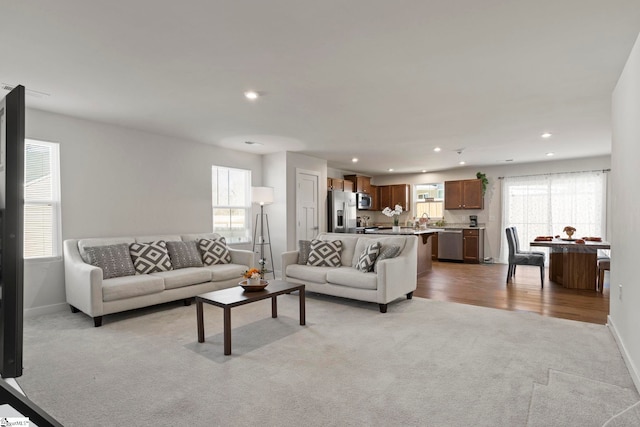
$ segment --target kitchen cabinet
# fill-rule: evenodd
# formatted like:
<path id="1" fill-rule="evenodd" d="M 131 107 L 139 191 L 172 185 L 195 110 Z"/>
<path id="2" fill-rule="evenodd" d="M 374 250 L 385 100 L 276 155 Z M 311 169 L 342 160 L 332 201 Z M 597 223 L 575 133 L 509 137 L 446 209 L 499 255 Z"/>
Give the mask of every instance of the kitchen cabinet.
<path id="1" fill-rule="evenodd" d="M 395 184 L 397 185 L 378 186 L 379 196 L 379 208 L 383 210 L 386 206 L 394 209 L 396 204 L 402 206 L 403 211 L 407 211 L 410 210 L 410 184 Z"/>
<path id="2" fill-rule="evenodd" d="M 354 186 L 354 191 L 369 194 L 371 194 L 371 178 L 366 176 L 354 175 L 344 175 L 345 182 L 347 180 L 353 182 Z"/>
<path id="3" fill-rule="evenodd" d="M 327 178 L 327 189 L 331 191 L 332 190 L 349 191 L 353 192 L 353 183 L 350 181 L 337 178 Z"/>
<path id="4" fill-rule="evenodd" d="M 445 181 L 445 210 L 476 209 L 483 209 L 484 196 L 482 190 L 482 180 L 478 179 L 471 179 L 469 180 Z"/>
<path id="5" fill-rule="evenodd" d="M 371 196 L 372 202 L 370 210 L 381 210 L 380 206 L 379 195 L 379 187 L 377 186 L 371 185 Z"/>
<path id="6" fill-rule="evenodd" d="M 463 229 L 463 261 L 466 263 L 479 263 L 483 261 L 484 257 L 484 229 Z"/>

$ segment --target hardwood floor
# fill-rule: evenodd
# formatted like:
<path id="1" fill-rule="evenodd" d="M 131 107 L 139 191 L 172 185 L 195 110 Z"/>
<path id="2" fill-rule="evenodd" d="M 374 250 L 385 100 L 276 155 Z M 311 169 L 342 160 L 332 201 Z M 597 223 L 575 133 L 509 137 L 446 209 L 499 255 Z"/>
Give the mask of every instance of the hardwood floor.
<path id="1" fill-rule="evenodd" d="M 444 301 L 448 301 L 515 311 L 528 311 L 551 317 L 555 317 L 600 324 L 606 324 L 609 310 L 609 298 L 608 275 L 605 275 L 605 289 L 603 293 L 587 290 L 566 289 L 561 285 L 548 281 L 548 270 L 545 274 L 544 289 L 540 287 L 539 267 L 529 266 L 517 266 L 515 277 L 510 283 L 506 284 L 507 264 L 466 264 L 434 261 L 432 270 L 418 277 L 418 284 L 414 296 Z"/>

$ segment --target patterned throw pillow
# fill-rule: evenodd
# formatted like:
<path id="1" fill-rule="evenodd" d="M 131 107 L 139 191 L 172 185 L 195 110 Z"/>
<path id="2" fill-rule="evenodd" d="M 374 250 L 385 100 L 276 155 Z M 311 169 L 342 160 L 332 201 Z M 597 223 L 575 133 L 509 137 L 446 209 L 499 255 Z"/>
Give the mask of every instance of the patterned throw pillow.
<path id="1" fill-rule="evenodd" d="M 306 265 L 309 257 L 311 245 L 311 241 L 307 240 L 299 240 L 299 245 L 298 264 L 301 265 Z"/>
<path id="2" fill-rule="evenodd" d="M 169 255 L 166 242 L 162 240 L 146 243 L 132 243 L 129 247 L 130 256 L 133 261 L 133 264 L 135 268 L 136 274 L 145 274 L 172 270 L 173 268 Z"/>
<path id="3" fill-rule="evenodd" d="M 200 239 L 198 242 L 198 246 L 202 255 L 204 265 L 225 264 L 231 263 L 231 255 L 227 246 L 224 237 L 212 240 L 208 239 Z"/>
<path id="4" fill-rule="evenodd" d="M 357 264 L 357 269 L 362 272 L 369 272 L 373 270 L 374 266 L 380 250 L 380 242 L 374 242 L 366 247 L 365 249 L 359 257 Z"/>
<path id="5" fill-rule="evenodd" d="M 331 241 L 315 240 L 311 240 L 309 257 L 306 265 L 317 266 L 339 267 L 341 264 L 342 241 L 339 240 L 335 241 Z"/>
<path id="6" fill-rule="evenodd" d="M 167 241 L 167 247 L 173 268 L 178 269 L 189 267 L 203 267 L 203 262 L 199 252 L 195 241 Z"/>
<path id="7" fill-rule="evenodd" d="M 377 270 L 378 262 L 384 259 L 389 259 L 394 258 L 399 255 L 400 250 L 400 246 L 393 245 L 391 246 L 386 246 L 382 248 L 378 256 L 374 265 L 374 272 L 378 273 L 377 272 Z"/>
<path id="8" fill-rule="evenodd" d="M 85 248 L 85 253 L 90 264 L 101 268 L 103 272 L 103 279 L 134 275 L 135 271 L 129 252 L 128 246 L 125 242 L 120 244 L 90 247 Z"/>

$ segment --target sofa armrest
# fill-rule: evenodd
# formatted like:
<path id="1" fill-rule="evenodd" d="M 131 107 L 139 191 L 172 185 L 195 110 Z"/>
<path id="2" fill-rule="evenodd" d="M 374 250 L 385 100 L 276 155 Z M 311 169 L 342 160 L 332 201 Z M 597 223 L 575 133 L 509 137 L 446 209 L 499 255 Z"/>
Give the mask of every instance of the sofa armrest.
<path id="1" fill-rule="evenodd" d="M 103 306 L 102 289 L 103 273 L 101 268 L 85 263 L 78 250 L 77 240 L 66 240 L 63 246 L 64 254 L 65 280 L 66 302 L 92 317 L 102 316 L 104 311 Z"/>
<path id="2" fill-rule="evenodd" d="M 294 264 L 296 264 L 298 260 L 299 251 L 295 250 L 297 251 L 290 251 L 282 253 L 282 270 L 281 274 L 283 279 L 286 278 L 286 271 L 288 266 Z"/>
<path id="3" fill-rule="evenodd" d="M 228 248 L 231 255 L 232 262 L 233 264 L 244 265 L 251 269 L 254 265 L 254 252 L 247 250 L 236 249 Z"/>
<path id="4" fill-rule="evenodd" d="M 385 304 L 393 300 L 416 290 L 417 286 L 417 249 L 415 243 L 408 241 L 404 251 L 401 255 L 395 258 L 383 260 L 379 262 L 377 267 L 378 281 L 378 303 Z"/>

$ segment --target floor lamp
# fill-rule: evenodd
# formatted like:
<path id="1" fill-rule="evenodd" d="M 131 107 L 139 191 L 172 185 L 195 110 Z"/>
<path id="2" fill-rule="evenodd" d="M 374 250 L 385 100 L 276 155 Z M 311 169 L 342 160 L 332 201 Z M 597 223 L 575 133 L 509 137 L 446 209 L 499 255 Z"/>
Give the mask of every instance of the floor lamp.
<path id="1" fill-rule="evenodd" d="M 268 217 L 264 210 L 264 205 L 273 203 L 274 199 L 274 189 L 271 187 L 252 187 L 252 203 L 260 203 L 260 213 L 256 215 L 253 240 L 253 252 L 257 254 L 256 246 L 259 246 L 260 258 L 258 262 L 260 266 L 261 275 L 262 279 L 266 273 L 273 273 L 274 279 L 276 279 L 275 274 L 268 221 Z M 268 247 L 271 265 L 271 269 L 266 268 L 267 260 L 265 257 L 265 247 Z M 258 220 L 260 223 L 260 233 L 256 239 L 256 234 L 258 230 Z M 266 240 L 265 238 L 266 231 Z"/>

